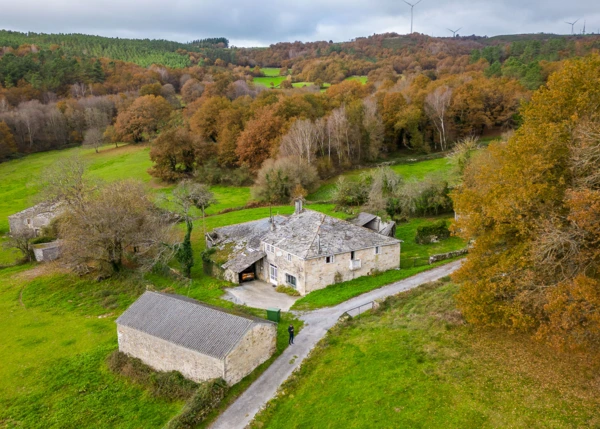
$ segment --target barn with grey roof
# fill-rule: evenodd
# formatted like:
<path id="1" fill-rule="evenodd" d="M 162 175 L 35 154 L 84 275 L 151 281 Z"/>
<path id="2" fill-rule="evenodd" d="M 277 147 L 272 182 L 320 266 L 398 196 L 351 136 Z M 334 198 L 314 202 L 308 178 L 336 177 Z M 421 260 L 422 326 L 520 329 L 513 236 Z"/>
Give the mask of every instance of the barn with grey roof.
<path id="1" fill-rule="evenodd" d="M 207 246 L 219 254 L 218 262 L 223 278 L 234 283 L 240 283 L 245 280 L 258 278 L 276 285 L 284 285 L 294 288 L 302 295 L 337 282 L 350 280 L 362 276 L 399 267 L 401 241 L 395 238 L 395 223 L 382 223 L 378 216 L 363 213 L 352 223 L 311 210 L 303 209 L 301 201 L 296 201 L 296 210 L 291 216 L 275 216 L 272 221 L 267 219 L 216 229 L 207 235 Z M 223 252 L 227 253 L 225 262 L 221 262 Z"/>
<path id="2" fill-rule="evenodd" d="M 275 353 L 277 328 L 275 323 L 259 318 L 236 315 L 182 296 L 152 292 L 146 292 L 117 319 L 119 350 L 126 354 L 140 359 L 148 365 L 159 371 L 179 371 L 187 378 L 199 382 L 217 378 L 222 378 L 230 384 L 235 384 Z"/>

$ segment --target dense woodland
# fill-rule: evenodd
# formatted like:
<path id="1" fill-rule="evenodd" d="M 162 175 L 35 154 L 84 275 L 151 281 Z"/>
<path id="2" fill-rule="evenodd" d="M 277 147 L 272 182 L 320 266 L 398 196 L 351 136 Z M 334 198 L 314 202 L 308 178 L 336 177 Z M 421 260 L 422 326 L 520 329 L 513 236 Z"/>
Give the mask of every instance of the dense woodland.
<path id="1" fill-rule="evenodd" d="M 383 160 L 400 150 L 418 154 L 455 150 L 463 176 L 460 186 L 452 191 L 446 182 L 427 181 L 410 187 L 384 168 L 354 185 L 339 181 L 335 197 L 339 205 L 364 205 L 397 219 L 414 214 L 434 214 L 455 209 L 459 215 L 454 232 L 473 242 L 471 256 L 457 277 L 464 283 L 458 300 L 469 322 L 536 331 L 538 336 L 560 346 L 595 349 L 600 343 L 598 252 L 598 208 L 598 118 L 600 37 L 539 35 L 510 38 L 433 38 L 421 35 L 383 34 L 347 42 L 282 43 L 259 49 L 229 48 L 227 39 L 217 38 L 181 44 L 164 41 L 109 39 L 79 35 L 37 35 L 0 31 L 0 158 L 0 162 L 30 153 L 84 144 L 97 149 L 104 143 L 150 144 L 151 175 L 171 184 L 188 178 L 205 184 L 255 185 L 254 198 L 268 202 L 288 202 L 292 195 L 306 195 L 320 180 L 362 164 Z M 278 90 L 253 83 L 255 78 L 264 75 L 260 67 L 277 67 L 286 80 Z M 517 130 L 479 155 L 472 154 L 478 136 L 496 135 Z M 348 77 L 369 76 L 366 85 Z M 292 82 L 311 82 L 302 88 L 292 88 Z"/>

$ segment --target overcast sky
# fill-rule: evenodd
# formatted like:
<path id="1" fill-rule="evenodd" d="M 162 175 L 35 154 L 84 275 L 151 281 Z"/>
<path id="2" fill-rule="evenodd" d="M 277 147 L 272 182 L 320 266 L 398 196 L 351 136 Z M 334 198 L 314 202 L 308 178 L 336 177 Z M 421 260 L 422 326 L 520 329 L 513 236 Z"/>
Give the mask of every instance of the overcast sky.
<path id="1" fill-rule="evenodd" d="M 323 40 L 346 41 L 355 37 L 387 32 L 409 33 L 410 29 L 410 7 L 400 0 L 294 0 L 290 1 L 206 0 L 28 0 L 18 1 L 0 0 L 0 29 L 54 33 L 80 33 L 133 38 L 161 38 L 183 42 L 206 37 L 225 36 L 236 46 L 264 46 L 280 41 L 308 41 Z M 564 21 L 580 20 L 575 27 L 575 32 L 581 32 L 585 18 L 587 32 L 598 32 L 600 28 L 600 0 L 423 0 L 414 9 L 414 31 L 436 36 L 449 36 L 448 28 L 464 27 L 459 33 L 463 35 L 488 35 L 547 32 L 566 34 L 572 30 Z"/>

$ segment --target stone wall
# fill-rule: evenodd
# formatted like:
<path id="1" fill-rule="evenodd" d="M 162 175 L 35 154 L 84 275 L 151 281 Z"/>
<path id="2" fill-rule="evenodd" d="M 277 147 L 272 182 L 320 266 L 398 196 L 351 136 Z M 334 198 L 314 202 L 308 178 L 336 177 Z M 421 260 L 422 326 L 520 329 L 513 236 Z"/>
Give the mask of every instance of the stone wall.
<path id="1" fill-rule="evenodd" d="M 465 255 L 469 252 L 467 248 L 464 249 L 462 249 L 455 251 L 442 254 L 433 255 L 429 257 L 429 264 L 432 264 L 436 262 L 452 258 L 459 256 Z"/>
<path id="2" fill-rule="evenodd" d="M 9 223 L 9 229 L 11 234 L 18 234 L 27 231 L 31 231 L 35 236 L 39 235 L 39 231 L 50 224 L 51 221 L 59 214 L 60 210 L 57 205 L 52 205 L 43 203 L 36 206 L 31 207 L 14 215 L 8 217 Z"/>
<path id="3" fill-rule="evenodd" d="M 188 379 L 198 382 L 224 377 L 224 361 L 196 352 L 125 326 L 117 325 L 119 350 L 128 355 L 140 359 L 146 364 L 159 371 L 178 371 Z"/>
<path id="4" fill-rule="evenodd" d="M 31 246 L 33 247 L 34 254 L 36 261 L 41 262 L 47 262 L 55 260 L 59 258 L 60 254 L 60 250 L 59 243 L 55 241 L 56 242 L 44 243 Z"/>
<path id="5" fill-rule="evenodd" d="M 277 285 L 286 285 L 285 273 L 295 276 L 297 280 L 297 284 L 296 288 L 300 294 L 304 295 L 306 288 L 306 280 L 305 261 L 302 259 L 294 255 L 291 256 L 291 261 L 288 260 L 288 253 L 279 249 L 275 248 L 275 252 L 268 252 L 264 247 L 263 249 L 267 255 L 263 260 L 262 267 L 259 278 L 264 281 L 271 282 L 270 278 L 269 267 L 271 264 L 277 266 L 278 270 L 278 274 Z"/>
<path id="6" fill-rule="evenodd" d="M 371 274 L 376 271 L 386 271 L 392 269 L 398 268 L 400 263 L 400 243 L 392 245 L 384 246 L 380 247 L 381 253 L 376 255 L 374 248 L 359 250 L 355 252 L 355 259 L 361 259 L 361 268 L 356 270 L 350 270 L 351 253 L 334 255 L 334 263 L 327 264 L 325 255 L 324 257 L 307 260 L 305 266 L 306 274 L 306 287 L 303 293 L 307 293 L 323 288 L 336 282 L 336 275 L 340 281 L 346 281 L 366 275 Z"/>
<path id="7" fill-rule="evenodd" d="M 230 386 L 235 384 L 249 374 L 258 366 L 270 358 L 276 350 L 277 324 L 256 324 L 253 329 L 247 332 L 243 339 L 238 344 L 228 355 L 225 360 L 225 367 L 224 378 Z"/>

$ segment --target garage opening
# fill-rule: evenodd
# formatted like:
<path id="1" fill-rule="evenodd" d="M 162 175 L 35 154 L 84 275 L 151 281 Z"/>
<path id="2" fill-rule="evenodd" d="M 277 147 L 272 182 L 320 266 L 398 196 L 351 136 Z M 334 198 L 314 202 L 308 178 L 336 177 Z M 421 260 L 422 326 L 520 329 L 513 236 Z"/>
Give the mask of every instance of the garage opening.
<path id="1" fill-rule="evenodd" d="M 247 268 L 239 274 L 239 283 L 241 283 L 255 280 L 256 276 L 256 263 L 255 263 L 253 264 L 252 264 Z"/>

